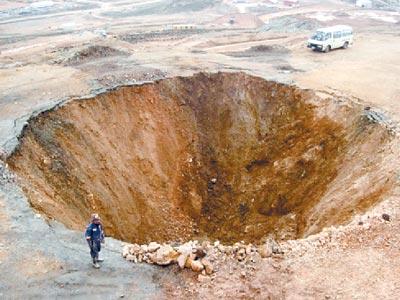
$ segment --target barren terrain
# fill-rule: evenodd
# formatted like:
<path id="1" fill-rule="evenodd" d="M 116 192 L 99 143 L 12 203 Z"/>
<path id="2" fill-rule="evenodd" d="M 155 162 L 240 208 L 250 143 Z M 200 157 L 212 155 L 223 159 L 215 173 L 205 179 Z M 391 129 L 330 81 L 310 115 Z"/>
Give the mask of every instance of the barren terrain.
<path id="1" fill-rule="evenodd" d="M 169 1 L 21 1 L 0 2 L 0 267 L 0 297 L 7 299 L 52 299 L 56 298 L 137 299 L 233 299 L 397 299 L 400 292 L 399 179 L 398 173 L 400 102 L 400 11 L 398 2 L 385 7 L 385 0 L 372 9 L 357 8 L 349 1 L 300 1 L 299 7 L 287 7 L 280 1 Z M 175 266 L 162 267 L 125 261 L 121 255 L 123 243 L 169 242 L 173 244 L 195 239 L 231 245 L 241 241 L 259 246 L 268 238 L 275 238 L 281 250 L 266 258 L 250 256 L 242 261 L 225 254 L 215 259 L 213 275 L 205 276 Z M 314 29 L 335 24 L 353 25 L 355 41 L 352 47 L 324 53 L 313 52 L 305 47 L 306 41 Z M 82 236 L 88 217 L 95 210 L 102 215 L 108 235 L 104 252 L 106 260 L 100 270 L 91 269 L 88 250 Z"/>

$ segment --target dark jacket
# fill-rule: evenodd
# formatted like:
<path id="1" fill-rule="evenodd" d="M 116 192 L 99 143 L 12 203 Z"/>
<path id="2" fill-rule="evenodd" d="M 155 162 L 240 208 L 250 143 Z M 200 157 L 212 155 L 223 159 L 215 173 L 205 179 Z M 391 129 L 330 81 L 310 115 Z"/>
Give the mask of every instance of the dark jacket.
<path id="1" fill-rule="evenodd" d="M 104 240 L 104 232 L 101 224 L 97 224 L 91 223 L 87 226 L 86 230 L 85 235 L 86 238 L 90 237 L 91 240 L 96 241 L 100 241 Z"/>

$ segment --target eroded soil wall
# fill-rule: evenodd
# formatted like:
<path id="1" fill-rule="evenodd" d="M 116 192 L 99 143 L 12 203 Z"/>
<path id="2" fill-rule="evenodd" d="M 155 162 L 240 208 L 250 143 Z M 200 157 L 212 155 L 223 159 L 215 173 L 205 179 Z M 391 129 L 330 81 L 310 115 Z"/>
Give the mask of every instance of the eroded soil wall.
<path id="1" fill-rule="evenodd" d="M 391 138 L 381 126 L 368 122 L 362 115 L 360 107 L 328 104 L 310 92 L 243 74 L 200 74 L 187 78 L 174 78 L 140 86 L 122 87 L 90 99 L 73 101 L 59 108 L 43 113 L 31 120 L 22 135 L 20 146 L 7 161 L 23 180 L 23 186 L 34 208 L 72 228 L 82 229 L 94 210 L 102 215 L 108 234 L 121 239 L 136 242 L 162 241 L 204 237 L 230 242 L 240 240 L 256 242 L 270 233 L 282 238 L 294 238 L 320 230 L 324 226 L 341 223 L 348 219 L 355 210 L 362 210 L 379 200 L 390 187 L 390 180 L 385 180 L 387 174 L 376 176 L 373 169 L 351 168 L 352 162 L 362 157 L 373 162 L 378 159 L 375 155 Z M 363 192 L 354 193 L 352 184 L 344 179 L 343 170 L 355 176 L 368 176 L 372 179 L 363 186 Z"/>

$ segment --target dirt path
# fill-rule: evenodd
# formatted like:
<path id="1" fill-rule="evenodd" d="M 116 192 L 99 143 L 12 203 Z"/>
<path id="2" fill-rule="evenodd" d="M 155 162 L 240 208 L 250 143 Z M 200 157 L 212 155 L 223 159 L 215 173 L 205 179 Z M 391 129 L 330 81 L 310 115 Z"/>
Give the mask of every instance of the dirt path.
<path id="1" fill-rule="evenodd" d="M 4 299 L 44 299 L 67 298 L 72 296 L 77 299 L 84 299 L 100 297 L 104 299 L 116 299 L 123 295 L 126 299 L 138 298 L 143 299 L 159 299 L 163 294 L 160 284 L 167 273 L 160 269 L 147 266 L 134 267 L 126 263 L 122 258 L 120 252 L 121 247 L 120 242 L 107 238 L 103 256 L 105 260 L 101 269 L 97 270 L 92 268 L 88 248 L 81 233 L 68 230 L 58 223 L 47 224 L 40 216 L 35 214 L 29 206 L 20 190 L 11 182 L 5 182 L 3 179 L 0 183 L 0 257 L 0 297 Z"/>

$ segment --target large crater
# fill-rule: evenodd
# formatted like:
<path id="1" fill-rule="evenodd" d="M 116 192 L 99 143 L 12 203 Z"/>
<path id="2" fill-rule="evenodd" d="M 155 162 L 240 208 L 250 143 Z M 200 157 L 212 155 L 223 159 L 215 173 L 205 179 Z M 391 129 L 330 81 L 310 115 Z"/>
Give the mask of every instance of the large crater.
<path id="1" fill-rule="evenodd" d="M 312 92 L 250 76 L 242 73 L 220 73 L 216 74 L 200 74 L 186 78 L 173 78 L 139 86 L 121 87 L 90 99 L 73 100 L 62 106 L 40 114 L 30 120 L 20 137 L 20 145 L 8 159 L 8 163 L 20 176 L 22 185 L 34 209 L 75 229 L 83 229 L 93 211 L 101 213 L 108 235 L 132 242 L 166 241 L 200 238 L 218 239 L 228 243 L 237 241 L 256 242 L 271 234 L 284 239 L 301 237 L 319 231 L 325 226 L 343 223 L 356 213 L 361 212 L 381 199 L 392 185 L 386 170 L 378 167 L 382 158 L 376 153 L 382 153 L 391 138 L 386 129 L 368 120 L 363 112 L 363 108 L 349 102 L 332 99 L 321 99 Z"/>

